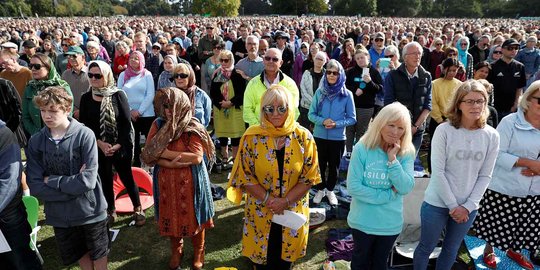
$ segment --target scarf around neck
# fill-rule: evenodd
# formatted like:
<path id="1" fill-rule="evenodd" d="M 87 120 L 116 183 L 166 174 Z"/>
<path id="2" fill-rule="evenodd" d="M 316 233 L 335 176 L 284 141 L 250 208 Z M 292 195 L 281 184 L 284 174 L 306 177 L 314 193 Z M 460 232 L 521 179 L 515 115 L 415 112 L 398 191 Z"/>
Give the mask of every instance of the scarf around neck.
<path id="1" fill-rule="evenodd" d="M 102 98 L 100 109 L 100 137 L 102 141 L 112 144 L 116 143 L 118 139 L 118 131 L 115 111 L 113 106 L 112 97 L 116 92 L 121 91 L 116 86 L 111 68 L 108 64 L 99 60 L 89 62 L 89 66 L 94 63 L 97 64 L 104 78 L 105 86 L 100 88 L 89 87 L 93 94 Z"/>

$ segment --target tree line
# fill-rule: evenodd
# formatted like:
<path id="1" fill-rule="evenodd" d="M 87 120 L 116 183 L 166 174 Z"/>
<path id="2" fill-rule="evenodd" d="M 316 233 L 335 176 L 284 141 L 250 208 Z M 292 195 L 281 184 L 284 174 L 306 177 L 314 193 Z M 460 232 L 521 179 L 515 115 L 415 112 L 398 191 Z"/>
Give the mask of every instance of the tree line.
<path id="1" fill-rule="evenodd" d="M 506 17 L 513 18 L 522 16 L 531 17 L 540 17 L 540 5 L 536 4 L 538 0 L 328 0 L 228 0 L 211 1 L 201 0 L 55 0 L 3 0 L 4 4 L 0 5 L 0 17 L 37 16 L 101 16 L 124 15 L 157 15 L 166 16 L 184 14 L 198 14 L 208 16 L 230 16 L 258 14 L 263 15 L 275 14 L 290 15 L 315 14 L 315 15 L 378 16 L 413 17 L 446 17 L 491 18 Z"/>

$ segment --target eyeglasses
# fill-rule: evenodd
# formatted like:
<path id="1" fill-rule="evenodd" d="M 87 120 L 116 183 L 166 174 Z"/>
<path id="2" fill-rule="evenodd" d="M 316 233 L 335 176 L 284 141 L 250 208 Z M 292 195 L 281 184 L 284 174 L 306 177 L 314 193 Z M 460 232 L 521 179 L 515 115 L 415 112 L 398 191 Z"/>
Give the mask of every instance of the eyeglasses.
<path id="1" fill-rule="evenodd" d="M 384 39 L 377 38 L 376 37 L 375 42 L 382 42 L 383 40 Z"/>
<path id="2" fill-rule="evenodd" d="M 339 76 L 339 71 L 333 71 L 327 70 L 329 71 L 326 71 L 327 76 L 328 75 Z"/>
<path id="3" fill-rule="evenodd" d="M 86 73 L 88 74 L 88 78 L 90 79 L 95 78 L 96 80 L 100 80 L 102 77 L 103 79 L 103 75 L 98 73 Z"/>
<path id="4" fill-rule="evenodd" d="M 230 59 L 220 59 L 220 62 L 225 63 L 229 63 Z"/>
<path id="5" fill-rule="evenodd" d="M 537 104 L 540 105 L 540 97 L 537 97 L 531 96 L 531 99 L 535 99 Z"/>
<path id="6" fill-rule="evenodd" d="M 494 51 L 493 54 L 502 54 L 502 51 Z"/>
<path id="7" fill-rule="evenodd" d="M 468 43 L 461 43 L 461 46 L 468 46 Z"/>
<path id="8" fill-rule="evenodd" d="M 278 112 L 278 114 L 282 115 L 286 113 L 288 109 L 286 106 L 279 106 L 275 107 L 271 105 L 268 105 L 263 107 L 263 110 L 266 114 L 271 115 L 276 111 Z"/>
<path id="9" fill-rule="evenodd" d="M 444 44 L 440 43 L 437 43 L 434 45 L 438 46 L 442 46 Z"/>
<path id="10" fill-rule="evenodd" d="M 422 52 L 412 52 L 410 53 L 405 54 L 407 55 L 411 55 L 418 56 L 422 55 Z"/>
<path id="11" fill-rule="evenodd" d="M 469 106 L 473 106 L 475 104 L 481 105 L 485 104 L 486 100 L 482 99 L 475 100 L 471 99 L 466 99 L 468 100 L 464 100 L 460 101 L 468 105 Z"/>
<path id="12" fill-rule="evenodd" d="M 68 47 L 70 45 L 66 44 L 61 44 L 62 47 Z"/>
<path id="13" fill-rule="evenodd" d="M 508 46 L 510 47 L 506 47 L 506 49 L 511 51 L 515 50 L 519 50 L 519 47 L 515 46 Z"/>
<path id="14" fill-rule="evenodd" d="M 245 44 L 248 44 L 246 45 L 254 46 L 259 45 L 257 44 L 259 43 L 249 42 Z"/>
<path id="15" fill-rule="evenodd" d="M 264 60 L 269 62 L 271 61 L 277 63 L 280 59 L 276 57 L 272 57 L 266 56 L 265 55 Z"/>
<path id="16" fill-rule="evenodd" d="M 396 55 L 386 55 L 383 57 L 388 58 L 392 58 Z"/>
<path id="17" fill-rule="evenodd" d="M 189 77 L 189 74 L 181 73 L 177 73 L 179 74 L 175 74 L 171 77 L 174 79 L 181 78 L 181 79 L 185 79 Z"/>
<path id="18" fill-rule="evenodd" d="M 28 66 L 30 70 L 31 69 L 38 70 L 42 68 L 43 66 L 40 64 L 33 64 L 31 62 Z"/>

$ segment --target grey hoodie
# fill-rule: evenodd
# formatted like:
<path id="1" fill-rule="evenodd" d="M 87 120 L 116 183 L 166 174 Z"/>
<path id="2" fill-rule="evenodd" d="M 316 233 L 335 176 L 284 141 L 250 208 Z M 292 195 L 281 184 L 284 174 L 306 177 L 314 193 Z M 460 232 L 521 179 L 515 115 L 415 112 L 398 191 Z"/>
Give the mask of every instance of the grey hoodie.
<path id="1" fill-rule="evenodd" d="M 106 216 L 107 203 L 104 197 L 98 173 L 98 153 L 96 140 L 93 132 L 75 119 L 69 118 L 70 124 L 64 137 L 56 144 L 52 139 L 49 128 L 45 127 L 30 138 L 27 151 L 27 181 L 32 195 L 44 202 L 46 218 L 46 223 L 55 227 L 70 227 L 93 223 L 104 220 Z M 43 182 L 45 175 L 49 177 L 47 183 Z"/>

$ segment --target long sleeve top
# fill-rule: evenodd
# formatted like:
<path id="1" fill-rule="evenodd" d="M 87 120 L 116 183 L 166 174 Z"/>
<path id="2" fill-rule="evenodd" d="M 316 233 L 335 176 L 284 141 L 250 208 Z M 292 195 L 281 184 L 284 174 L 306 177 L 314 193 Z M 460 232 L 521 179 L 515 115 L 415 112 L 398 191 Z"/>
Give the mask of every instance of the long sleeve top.
<path id="1" fill-rule="evenodd" d="M 155 116 L 153 101 L 155 93 L 155 89 L 152 74 L 148 71 L 144 69 L 144 75 L 140 76 L 140 75 L 130 78 L 126 83 L 124 80 L 125 71 L 121 73 L 118 79 L 118 88 L 123 89 L 127 96 L 130 110 L 137 110 L 141 115 L 141 117 L 150 117 Z"/>
<path id="2" fill-rule="evenodd" d="M 337 141 L 341 140 L 345 140 L 345 127 L 356 124 L 356 112 L 352 95 L 352 92 L 347 90 L 345 96 L 338 96 L 331 100 L 325 98 L 320 107 L 319 103 L 322 98 L 321 88 L 316 90 L 316 91 L 309 110 L 308 115 L 309 120 L 314 123 L 314 129 L 313 133 L 314 137 L 329 140 L 333 140 Z M 337 124 L 333 129 L 326 129 L 323 125 L 324 120 L 328 118 L 332 119 Z"/>
<path id="3" fill-rule="evenodd" d="M 414 168 L 414 155 L 397 156 L 395 163 L 388 165 L 388 155 L 379 147 L 375 149 L 367 149 L 363 143 L 359 143 L 354 146 L 351 157 L 349 169 L 347 177 L 347 189 L 352 198 L 350 209 L 347 219 L 349 226 L 369 234 L 380 235 L 395 235 L 401 233 L 403 222 L 403 196 L 411 191 L 414 186 L 414 179 L 413 174 Z M 393 186 L 398 192 L 392 191 Z"/>
<path id="4" fill-rule="evenodd" d="M 461 81 L 455 78 L 451 80 L 445 80 L 444 78 L 440 78 L 433 81 L 432 86 L 432 104 L 431 117 L 438 123 L 442 123 L 446 117 L 446 111 L 457 88 L 461 85 Z"/>
<path id="5" fill-rule="evenodd" d="M 430 182 L 426 190 L 424 201 L 434 206 L 451 209 L 462 206 L 470 212 L 477 209 L 480 201 L 491 180 L 493 170 L 499 148 L 499 135 L 495 129 L 488 125 L 483 128 L 472 130 L 461 128 L 456 128 L 445 122 L 436 128 L 432 141 L 432 154 L 431 158 L 432 168 L 432 174 Z"/>

